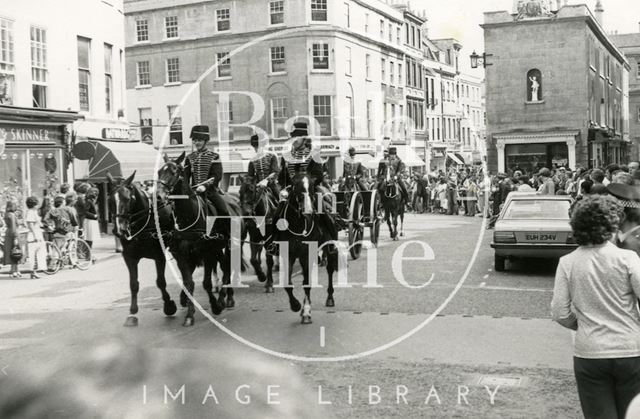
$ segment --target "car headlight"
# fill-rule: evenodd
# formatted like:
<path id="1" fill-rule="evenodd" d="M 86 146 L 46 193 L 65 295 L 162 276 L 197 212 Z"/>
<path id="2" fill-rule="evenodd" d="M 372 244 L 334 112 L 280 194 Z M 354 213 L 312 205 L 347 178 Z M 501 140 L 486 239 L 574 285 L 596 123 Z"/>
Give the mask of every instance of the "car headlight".
<path id="1" fill-rule="evenodd" d="M 514 243 L 516 242 L 515 233 L 513 232 L 499 231 L 495 231 L 494 234 L 494 242 L 497 243 Z"/>

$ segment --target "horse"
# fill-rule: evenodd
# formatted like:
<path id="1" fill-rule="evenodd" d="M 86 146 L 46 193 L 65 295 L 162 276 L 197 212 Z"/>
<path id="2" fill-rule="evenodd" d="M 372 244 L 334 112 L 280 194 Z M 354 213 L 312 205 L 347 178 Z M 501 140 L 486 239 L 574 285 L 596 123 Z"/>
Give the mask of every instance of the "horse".
<path id="1" fill-rule="evenodd" d="M 388 172 L 386 178 L 382 185 L 381 198 L 382 204 L 385 211 L 385 215 L 384 219 L 387 222 L 392 240 L 398 240 L 398 231 L 397 226 L 399 217 L 401 223 L 400 236 L 404 236 L 403 227 L 405 207 L 406 203 L 398 184 L 397 176 L 391 176 Z"/>
<path id="2" fill-rule="evenodd" d="M 273 282 L 273 275 L 274 259 L 272 254 L 266 252 L 267 274 L 264 273 L 261 262 L 265 239 L 273 234 L 273 218 L 277 204 L 277 197 L 275 197 L 268 186 L 263 186 L 259 184 L 254 184 L 252 180 L 247 179 L 242 184 L 239 192 L 240 198 L 240 206 L 244 216 L 253 216 L 261 218 L 261 222 L 264 226 L 262 230 L 256 219 L 245 219 L 245 229 L 242 236 L 242 240 L 244 241 L 248 233 L 250 241 L 251 258 L 250 262 L 260 282 L 265 282 L 265 293 L 274 293 Z"/>
<path id="3" fill-rule="evenodd" d="M 327 240 L 337 241 L 337 229 L 329 234 L 328 223 L 333 222 L 328 219 L 329 214 L 318 214 L 314 209 L 315 193 L 310 192 L 310 177 L 306 174 L 297 174 L 289 189 L 288 196 L 278 219 L 275 223 L 278 229 L 277 240 L 288 243 L 288 271 L 288 282 L 285 288 L 289 299 L 290 309 L 294 312 L 300 312 L 302 324 L 312 324 L 309 276 L 310 262 L 316 263 L 316 257 L 310 259 L 308 245 L 304 242 L 317 242 L 327 255 L 327 264 L 328 282 L 326 306 L 332 308 L 335 304 L 334 299 L 333 274 L 338 268 L 338 253 Z M 305 295 L 302 306 L 293 294 L 292 275 L 293 266 L 296 260 L 300 262 L 303 278 L 303 284 Z"/>
<path id="4" fill-rule="evenodd" d="M 145 258 L 154 260 L 156 268 L 156 286 L 160 289 L 164 305 L 163 311 L 166 316 L 173 316 L 178 309 L 166 289 L 165 269 L 166 261 L 164 252 L 160 243 L 161 238 L 156 229 L 156 216 L 149 197 L 136 183 L 132 183 L 135 176 L 135 172 L 123 182 L 117 183 L 108 172 L 107 176 L 110 192 L 108 202 L 114 216 L 114 233 L 121 241 L 123 250 L 122 255 L 129 272 L 129 284 L 131 295 L 129 315 L 123 326 L 138 326 L 138 320 L 136 316 L 138 312 L 137 295 L 139 290 L 138 271 L 139 260 Z M 157 208 L 158 220 L 162 233 L 170 231 L 172 224 L 171 212 L 168 206 L 159 204 Z"/>
<path id="5" fill-rule="evenodd" d="M 158 172 L 158 192 L 164 200 L 170 199 L 173 210 L 175 227 L 170 242 L 170 250 L 177 262 L 183 281 L 184 286 L 189 295 L 193 298 L 194 288 L 193 273 L 196 267 L 204 264 L 205 269 L 203 282 L 203 286 L 208 296 L 212 313 L 216 315 L 221 313 L 225 306 L 229 309 L 235 305 L 232 288 L 222 287 L 217 300 L 213 293 L 213 285 L 211 279 L 211 273 L 219 262 L 222 266 L 224 284 L 229 284 L 231 271 L 229 245 L 230 238 L 227 220 L 217 220 L 211 231 L 207 231 L 207 201 L 195 193 L 185 177 L 183 163 L 185 156 L 184 152 L 175 160 L 166 159 L 164 164 Z M 187 298 L 184 294 L 181 298 L 181 303 L 187 307 L 187 312 L 183 325 L 187 327 L 194 325 L 194 316 L 195 310 L 192 298 Z M 231 215 L 240 215 L 239 206 L 228 205 Z M 209 214 L 215 215 L 215 210 L 212 205 L 208 207 Z M 229 204 L 231 200 L 225 195 L 226 200 Z"/>

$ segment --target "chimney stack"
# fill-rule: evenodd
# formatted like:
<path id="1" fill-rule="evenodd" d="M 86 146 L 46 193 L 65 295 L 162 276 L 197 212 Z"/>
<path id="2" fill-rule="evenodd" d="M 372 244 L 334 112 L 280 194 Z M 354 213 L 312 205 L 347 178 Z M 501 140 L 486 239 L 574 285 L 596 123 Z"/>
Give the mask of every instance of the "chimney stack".
<path id="1" fill-rule="evenodd" d="M 597 2 L 595 8 L 595 17 L 598 22 L 600 26 L 604 28 L 604 20 L 603 22 L 604 16 L 604 11 L 601 0 L 597 0 Z"/>

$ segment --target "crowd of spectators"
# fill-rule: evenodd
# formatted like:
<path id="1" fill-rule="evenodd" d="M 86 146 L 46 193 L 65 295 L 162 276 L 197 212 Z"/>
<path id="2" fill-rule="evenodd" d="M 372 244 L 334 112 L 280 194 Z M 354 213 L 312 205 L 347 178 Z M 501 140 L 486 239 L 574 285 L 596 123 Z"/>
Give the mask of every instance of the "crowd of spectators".
<path id="1" fill-rule="evenodd" d="M 3 257 L 0 262 L 11 266 L 10 275 L 17 278 L 22 276 L 18 268 L 19 263 L 28 262 L 32 278 L 38 278 L 37 272 L 46 268 L 45 263 L 45 241 L 52 241 L 61 249 L 67 240 L 81 234 L 90 247 L 100 236 L 97 201 L 99 190 L 89 183 L 77 183 L 71 191 L 71 186 L 65 183 L 60 186 L 55 196 L 44 196 L 41 200 L 34 196 L 27 197 L 25 201 L 26 211 L 22 212 L 20 203 L 8 200 L 0 227 L 3 231 Z M 15 248 L 22 248 L 22 258 L 18 261 L 11 258 L 11 250 Z M 24 236 L 25 240 L 19 240 Z"/>

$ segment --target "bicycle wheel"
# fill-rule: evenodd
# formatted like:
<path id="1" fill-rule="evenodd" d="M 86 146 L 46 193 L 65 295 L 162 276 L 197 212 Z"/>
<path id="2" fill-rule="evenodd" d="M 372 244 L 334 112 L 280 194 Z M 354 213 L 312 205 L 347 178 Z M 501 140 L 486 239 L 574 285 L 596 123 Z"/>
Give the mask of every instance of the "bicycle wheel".
<path id="1" fill-rule="evenodd" d="M 43 270 L 46 274 L 51 275 L 57 273 L 60 269 L 62 265 L 62 260 L 61 253 L 59 249 L 53 242 L 48 241 L 45 242 L 46 248 L 46 266 Z"/>
<path id="2" fill-rule="evenodd" d="M 75 249 L 70 248 L 70 255 L 74 255 L 76 257 L 72 257 L 72 261 L 74 264 L 74 266 L 81 270 L 87 270 L 91 266 L 92 262 L 92 258 L 91 249 L 87 243 L 81 239 L 77 239 L 75 245 Z"/>

